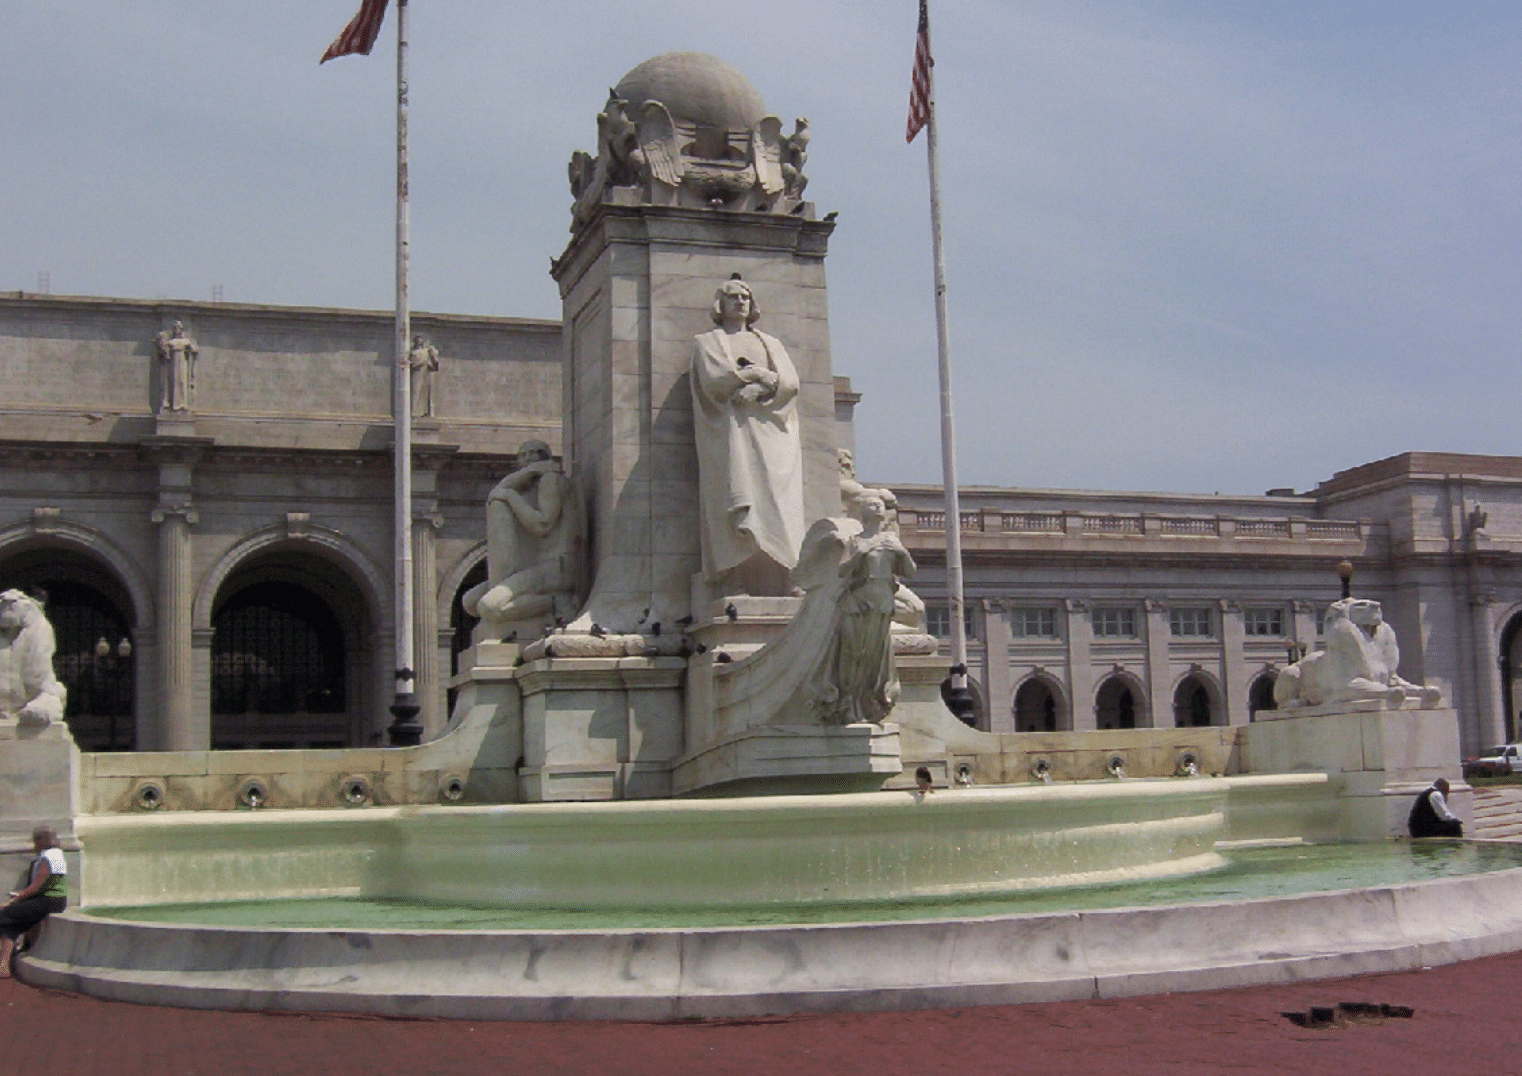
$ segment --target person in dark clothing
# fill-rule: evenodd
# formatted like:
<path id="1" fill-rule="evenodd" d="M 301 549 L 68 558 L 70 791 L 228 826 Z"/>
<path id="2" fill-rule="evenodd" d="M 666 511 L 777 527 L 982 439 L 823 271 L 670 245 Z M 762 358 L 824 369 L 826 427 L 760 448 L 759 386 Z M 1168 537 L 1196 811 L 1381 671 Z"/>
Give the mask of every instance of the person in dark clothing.
<path id="1" fill-rule="evenodd" d="M 1450 790 L 1449 782 L 1443 778 L 1439 778 L 1418 796 L 1411 810 L 1408 821 L 1409 832 L 1412 838 L 1433 837 L 1463 837 L 1463 824 L 1447 806 L 1446 798 Z"/>

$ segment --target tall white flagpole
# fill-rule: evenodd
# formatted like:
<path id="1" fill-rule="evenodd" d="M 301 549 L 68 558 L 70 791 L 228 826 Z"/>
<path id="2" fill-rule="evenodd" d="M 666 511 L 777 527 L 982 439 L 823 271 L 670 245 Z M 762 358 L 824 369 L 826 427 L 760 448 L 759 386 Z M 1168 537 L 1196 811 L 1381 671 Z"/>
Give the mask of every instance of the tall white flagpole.
<path id="1" fill-rule="evenodd" d="M 928 108 L 925 125 L 927 141 L 939 374 L 941 439 L 945 513 L 946 556 L 952 654 L 950 709 L 961 719 L 971 724 L 975 705 L 967 685 L 967 645 L 961 538 L 961 518 L 956 467 L 955 432 L 946 291 L 946 273 L 943 243 L 938 146 L 935 103 L 933 50 L 929 50 L 930 38 L 928 3 L 923 33 L 931 59 L 926 70 Z"/>
<path id="2" fill-rule="evenodd" d="M 410 746 L 421 742 L 422 727 L 417 716 L 421 709 L 415 695 L 413 620 L 411 402 L 409 279 L 409 219 L 407 37 L 408 0 L 397 0 L 397 101 L 395 331 L 393 380 L 394 456 L 394 490 L 395 698 L 390 709 L 394 719 L 388 733 L 392 746 Z"/>

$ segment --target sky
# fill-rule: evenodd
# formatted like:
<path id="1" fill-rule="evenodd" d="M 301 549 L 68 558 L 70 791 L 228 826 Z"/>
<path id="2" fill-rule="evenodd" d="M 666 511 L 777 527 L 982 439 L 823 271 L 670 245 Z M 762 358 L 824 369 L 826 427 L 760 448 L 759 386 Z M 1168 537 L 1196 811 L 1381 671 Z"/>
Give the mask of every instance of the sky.
<path id="1" fill-rule="evenodd" d="M 942 0 L 932 6 L 960 482 L 964 484 L 1241 494 L 1313 486 L 1339 470 L 1408 450 L 1522 454 L 1522 108 L 1522 7 L 1513 0 Z M 917 0 L 780 0 L 734 8 L 680 0 L 635 6 L 599 1 L 411 0 L 412 295 L 415 310 L 559 318 L 559 299 L 547 268 L 569 239 L 566 164 L 573 149 L 595 150 L 595 117 L 612 85 L 641 60 L 669 50 L 712 52 L 747 73 L 774 114 L 811 120 L 808 197 L 839 216 L 828 261 L 833 367 L 865 395 L 857 413 L 858 469 L 875 482 L 939 482 L 939 415 L 925 143 L 903 141 Z M 0 52 L 0 290 L 37 290 L 44 271 L 53 294 L 209 300 L 379 309 L 392 305 L 394 13 L 373 56 L 315 62 L 357 8 L 357 0 L 59 0 L 11 7 Z"/>

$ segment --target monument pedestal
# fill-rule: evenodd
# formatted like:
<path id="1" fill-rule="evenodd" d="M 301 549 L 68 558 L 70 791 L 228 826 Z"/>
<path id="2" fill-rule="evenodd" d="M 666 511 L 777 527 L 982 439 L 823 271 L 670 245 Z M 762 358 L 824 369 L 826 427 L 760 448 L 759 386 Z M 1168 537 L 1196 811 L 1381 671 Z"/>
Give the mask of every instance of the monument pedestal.
<path id="1" fill-rule="evenodd" d="M 1451 782 L 1450 807 L 1470 828 L 1474 793 L 1461 777 L 1458 717 L 1452 708 L 1419 709 L 1413 700 L 1407 708 L 1386 709 L 1376 700 L 1283 711 L 1260 711 L 1256 721 L 1247 728 L 1247 763 L 1250 773 L 1327 772 L 1340 782 L 1341 839 L 1368 840 L 1407 836 L 1407 818 L 1415 796 L 1440 776 Z"/>
<path id="2" fill-rule="evenodd" d="M 547 658 L 527 662 L 515 672 L 523 709 L 523 763 L 519 771 L 522 800 L 530 802 L 659 798 L 671 795 L 670 766 L 683 749 L 683 683 L 687 662 L 681 657 L 621 657 Z"/>
<path id="3" fill-rule="evenodd" d="M 672 794 L 745 795 L 810 794 L 874 791 L 902 770 L 898 727 L 890 722 L 879 725 L 865 723 L 840 726 L 808 725 L 760 725 L 748 728 L 681 758 L 671 772 Z"/>
<path id="4" fill-rule="evenodd" d="M 78 870 L 77 843 L 74 838 L 74 819 L 78 809 L 78 779 L 80 753 L 66 725 L 59 721 L 41 727 L 18 725 L 14 721 L 0 723 L 0 869 L 9 883 L 32 858 L 31 832 L 39 825 L 51 826 L 70 858 L 70 871 Z"/>

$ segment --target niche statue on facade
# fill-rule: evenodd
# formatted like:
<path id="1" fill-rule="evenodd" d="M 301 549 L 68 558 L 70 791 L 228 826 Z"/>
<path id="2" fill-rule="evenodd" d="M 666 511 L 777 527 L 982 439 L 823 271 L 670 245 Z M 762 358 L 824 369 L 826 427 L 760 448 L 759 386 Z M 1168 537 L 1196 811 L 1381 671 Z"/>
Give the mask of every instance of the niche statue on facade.
<path id="1" fill-rule="evenodd" d="M 520 447 L 518 468 L 495 485 L 487 500 L 487 580 L 464 594 L 462 604 L 467 613 L 480 618 L 476 641 L 501 640 L 515 633 L 524 638 L 557 621 L 563 623 L 573 613 L 576 545 L 580 537 L 579 503 L 571 483 L 546 443 L 532 439 Z"/>
<path id="2" fill-rule="evenodd" d="M 412 416 L 416 418 L 431 418 L 435 416 L 435 383 L 440 364 L 440 354 L 437 348 L 430 344 L 421 333 L 413 337 L 413 345 L 407 357 L 410 376 Z"/>
<path id="3" fill-rule="evenodd" d="M 703 577 L 725 594 L 787 595 L 791 588 L 786 574 L 796 563 L 804 529 L 803 464 L 797 398 L 800 386 L 797 372 L 780 340 L 754 329 L 760 314 L 750 287 L 736 275 L 717 290 L 711 313 L 716 329 L 696 336 L 690 377 L 698 464 Z"/>
<path id="4" fill-rule="evenodd" d="M 44 726 L 63 719 L 66 691 L 53 672 L 53 658 L 56 647 L 54 631 L 38 602 L 21 591 L 12 589 L 0 593 L 0 719 L 25 725 Z"/>
<path id="5" fill-rule="evenodd" d="M 1345 598 L 1330 605 L 1325 620 L 1326 648 L 1282 669 L 1274 682 L 1274 699 L 1280 710 L 1374 700 L 1388 709 L 1400 709 L 1408 699 L 1418 701 L 1424 710 L 1442 705 L 1441 689 L 1411 683 L 1396 675 L 1400 657 L 1395 631 L 1383 621 L 1381 603 L 1369 599 Z"/>
<path id="6" fill-rule="evenodd" d="M 188 411 L 193 407 L 195 387 L 195 369 L 199 354 L 199 348 L 194 340 L 186 335 L 182 321 L 175 320 L 171 329 L 159 332 L 155 338 L 161 376 L 161 398 L 159 411 Z"/>

